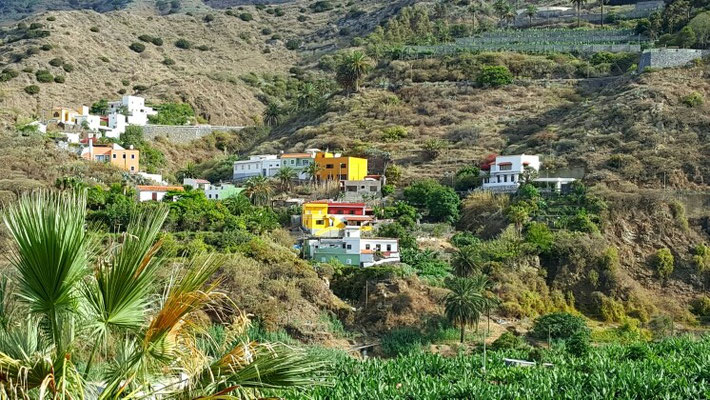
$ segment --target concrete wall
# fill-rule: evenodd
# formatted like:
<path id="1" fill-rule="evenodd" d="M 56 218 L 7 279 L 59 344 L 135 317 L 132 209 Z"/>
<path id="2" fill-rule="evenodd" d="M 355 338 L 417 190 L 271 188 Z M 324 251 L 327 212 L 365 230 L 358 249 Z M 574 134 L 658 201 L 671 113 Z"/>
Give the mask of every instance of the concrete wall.
<path id="1" fill-rule="evenodd" d="M 208 135 L 216 131 L 238 131 L 244 128 L 243 126 L 215 126 L 209 125 L 187 126 L 153 125 L 147 125 L 143 127 L 144 138 L 152 140 L 159 136 L 167 137 L 171 142 L 180 143 L 187 143 Z"/>
<path id="2" fill-rule="evenodd" d="M 659 68 L 665 68 L 683 66 L 696 59 L 699 59 L 704 56 L 710 54 L 708 51 L 689 49 L 653 49 L 642 52 L 639 62 L 639 71 L 643 71 L 646 67 Z"/>

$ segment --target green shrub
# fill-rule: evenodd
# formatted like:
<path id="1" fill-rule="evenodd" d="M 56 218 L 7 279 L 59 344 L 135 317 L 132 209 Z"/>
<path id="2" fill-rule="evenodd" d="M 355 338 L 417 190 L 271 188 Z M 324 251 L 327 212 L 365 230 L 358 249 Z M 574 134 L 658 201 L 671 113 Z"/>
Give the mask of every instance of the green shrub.
<path id="1" fill-rule="evenodd" d="M 482 86 L 486 86 L 497 87 L 510 84 L 514 81 L 512 75 L 506 66 L 484 66 L 480 72 L 476 79 L 477 83 Z"/>
<path id="2" fill-rule="evenodd" d="M 586 357 L 591 350 L 589 332 L 580 331 L 575 333 L 572 337 L 565 342 L 565 348 L 567 352 L 577 357 Z"/>
<path id="3" fill-rule="evenodd" d="M 287 41 L 285 45 L 288 50 L 296 50 L 301 47 L 302 43 L 303 42 L 299 39 L 292 38 Z"/>
<path id="4" fill-rule="evenodd" d="M 74 66 L 72 64 L 68 64 L 64 63 L 62 67 L 65 72 L 70 73 L 74 71 Z"/>
<path id="5" fill-rule="evenodd" d="M 162 62 L 164 65 L 169 66 L 174 65 L 175 63 L 175 61 L 171 58 L 167 58 L 166 56 Z"/>
<path id="6" fill-rule="evenodd" d="M 54 80 L 54 76 L 47 70 L 38 70 L 35 74 L 35 76 L 38 82 L 47 83 L 51 82 Z"/>
<path id="7" fill-rule="evenodd" d="M 40 92 L 40 88 L 36 85 L 31 85 L 26 87 L 25 86 L 24 90 L 27 94 L 34 95 L 38 94 Z"/>
<path id="8" fill-rule="evenodd" d="M 175 45 L 177 48 L 184 49 L 186 50 L 191 48 L 192 46 L 191 42 L 188 41 L 188 40 L 181 38 L 182 39 L 178 39 L 175 43 Z"/>
<path id="9" fill-rule="evenodd" d="M 548 337 L 552 339 L 566 339 L 570 338 L 576 334 L 582 332 L 588 334 L 589 330 L 584 319 L 579 316 L 564 312 L 557 312 L 544 315 L 535 320 L 533 328 L 531 332 L 533 336 L 539 339 L 547 339 Z"/>
<path id="10" fill-rule="evenodd" d="M 253 15 L 250 13 L 244 12 L 239 15 L 239 18 L 243 21 L 248 22 L 253 20 Z"/>
<path id="11" fill-rule="evenodd" d="M 659 277 L 663 280 L 668 279 L 672 273 L 674 269 L 674 258 L 671 252 L 668 248 L 664 248 L 658 250 L 655 255 L 653 263 Z"/>
<path id="12" fill-rule="evenodd" d="M 210 50 L 209 46 L 202 44 L 204 45 L 200 45 L 196 47 L 198 50 L 202 51 L 206 51 Z"/>
<path id="13" fill-rule="evenodd" d="M 694 108 L 699 106 L 703 104 L 704 102 L 704 98 L 699 92 L 695 91 L 685 96 L 681 99 L 682 103 L 689 107 Z"/>
<path id="14" fill-rule="evenodd" d="M 387 142 L 394 142 L 407 137 L 409 133 L 406 127 L 400 125 L 391 126 L 383 129 L 383 140 Z"/>
<path id="15" fill-rule="evenodd" d="M 144 42 L 145 42 L 149 43 L 153 41 L 153 37 L 151 35 L 143 34 L 139 36 L 138 35 L 138 39 Z"/>
<path id="16" fill-rule="evenodd" d="M 266 27 L 262 29 L 261 32 L 262 35 L 271 35 L 273 32 L 271 28 Z"/>
<path id="17" fill-rule="evenodd" d="M 385 356 L 392 357 L 409 354 L 419 350 L 423 345 L 428 343 L 427 338 L 419 331 L 413 328 L 400 328 L 391 331 L 382 337 L 380 341 L 382 350 Z"/>
<path id="18" fill-rule="evenodd" d="M 524 342 L 521 338 L 510 332 L 506 331 L 494 341 L 491 345 L 491 350 L 504 350 L 517 349 L 523 347 Z"/>
<path id="19" fill-rule="evenodd" d="M 99 27 L 95 26 L 91 26 L 93 27 L 90 27 L 90 31 L 96 33 L 98 33 L 100 31 Z"/>
<path id="20" fill-rule="evenodd" d="M 333 9 L 334 7 L 331 1 L 327 0 L 320 0 L 308 6 L 314 13 L 318 13 L 328 11 Z"/>
<path id="21" fill-rule="evenodd" d="M 701 295 L 694 300 L 691 304 L 691 311 L 696 315 L 702 317 L 710 317 L 710 297 L 707 295 Z"/>
<path id="22" fill-rule="evenodd" d="M 215 18 L 214 15 L 210 14 L 208 14 L 203 17 L 203 22 L 208 23 L 213 22 Z"/>
<path id="23" fill-rule="evenodd" d="M 55 58 L 51 60 L 50 59 L 49 63 L 51 66 L 58 67 L 62 66 L 64 64 L 64 60 L 61 58 Z"/>
<path id="24" fill-rule="evenodd" d="M 163 39 L 159 37 L 153 37 L 151 41 L 151 43 L 155 45 L 156 46 L 162 46 L 164 43 Z"/>
<path id="25" fill-rule="evenodd" d="M 134 42 L 128 47 L 132 50 L 137 53 L 142 53 L 145 49 L 145 45 L 141 43 L 137 42 Z"/>
<path id="26" fill-rule="evenodd" d="M 136 92 L 142 92 L 148 90 L 148 86 L 144 85 L 134 85 L 132 89 Z"/>
<path id="27" fill-rule="evenodd" d="M 45 44 L 40 47 L 42 51 L 49 51 L 53 49 L 53 46 L 50 44 Z"/>
<path id="28" fill-rule="evenodd" d="M 65 77 L 63 76 L 55 76 L 54 78 L 54 82 L 57 83 L 65 83 Z"/>
<path id="29" fill-rule="evenodd" d="M 46 20 L 51 22 L 56 21 L 56 17 L 54 16 L 50 16 L 46 18 Z"/>
<path id="30" fill-rule="evenodd" d="M 382 194 L 382 196 L 389 196 L 395 193 L 395 186 L 391 184 L 387 184 L 383 186 L 381 190 Z"/>

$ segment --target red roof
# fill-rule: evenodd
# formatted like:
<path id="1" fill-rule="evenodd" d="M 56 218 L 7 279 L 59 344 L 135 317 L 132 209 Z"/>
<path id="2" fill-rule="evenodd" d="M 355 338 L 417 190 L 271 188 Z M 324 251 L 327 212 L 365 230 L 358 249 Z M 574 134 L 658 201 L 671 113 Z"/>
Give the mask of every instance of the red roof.
<path id="1" fill-rule="evenodd" d="M 353 215 L 347 215 L 343 218 L 347 221 L 351 221 L 349 220 L 356 221 L 368 221 L 373 220 L 373 217 L 371 216 L 367 216 L 361 215 L 363 216 Z"/>
<path id="2" fill-rule="evenodd" d="M 356 203 L 336 202 L 329 202 L 327 203 L 329 207 L 365 207 L 365 203 Z"/>
<path id="3" fill-rule="evenodd" d="M 140 185 L 136 186 L 139 191 L 160 191 L 158 192 L 166 191 L 164 192 L 171 191 L 184 191 L 184 188 L 181 186 L 167 186 L 147 185 Z"/>

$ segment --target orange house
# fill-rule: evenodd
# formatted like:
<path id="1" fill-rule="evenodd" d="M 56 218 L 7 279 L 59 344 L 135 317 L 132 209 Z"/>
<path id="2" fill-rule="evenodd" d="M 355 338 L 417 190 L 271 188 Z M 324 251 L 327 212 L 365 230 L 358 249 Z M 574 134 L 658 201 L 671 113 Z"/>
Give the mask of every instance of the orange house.
<path id="1" fill-rule="evenodd" d="M 140 152 L 132 147 L 126 149 L 117 144 L 107 145 L 93 145 L 93 141 L 89 140 L 89 146 L 83 149 L 81 156 L 85 159 L 100 162 L 110 163 L 126 171 L 133 173 L 137 173 L 139 170 L 139 166 Z"/>

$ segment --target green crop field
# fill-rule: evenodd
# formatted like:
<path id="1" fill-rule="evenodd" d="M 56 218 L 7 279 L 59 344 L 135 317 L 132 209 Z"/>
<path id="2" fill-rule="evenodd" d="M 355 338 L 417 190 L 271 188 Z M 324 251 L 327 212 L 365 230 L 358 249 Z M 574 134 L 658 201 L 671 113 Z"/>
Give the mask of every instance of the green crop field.
<path id="1" fill-rule="evenodd" d="M 554 367 L 505 367 L 503 358 L 528 358 L 527 352 L 521 351 L 488 352 L 488 373 L 482 373 L 482 355 L 461 355 L 449 358 L 431 354 L 417 353 L 388 360 L 374 359 L 362 361 L 342 356 L 333 363 L 336 368 L 334 386 L 315 388 L 306 392 L 292 392 L 285 397 L 291 399 L 336 399 L 340 400 L 389 399 L 632 399 L 710 399 L 710 336 L 699 340 L 687 338 L 670 339 L 656 343 L 628 345 L 612 345 L 595 348 L 587 357 L 579 358 L 568 355 L 560 347 L 543 353 L 543 361 L 552 363 Z"/>

